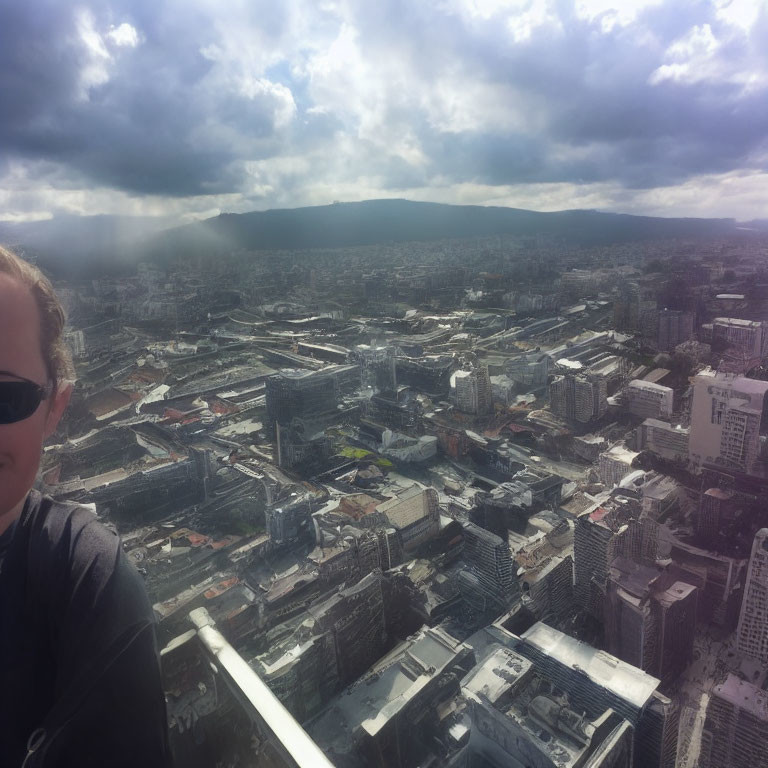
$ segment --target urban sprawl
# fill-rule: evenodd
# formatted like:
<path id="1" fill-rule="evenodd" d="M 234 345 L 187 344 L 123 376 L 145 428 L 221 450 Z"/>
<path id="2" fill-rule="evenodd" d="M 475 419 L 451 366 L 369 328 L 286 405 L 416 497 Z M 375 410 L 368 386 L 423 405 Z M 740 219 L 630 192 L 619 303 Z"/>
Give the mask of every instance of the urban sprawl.
<path id="1" fill-rule="evenodd" d="M 232 252 L 141 263 L 131 273 L 56 284 L 68 311 L 78 379 L 70 413 L 44 455 L 40 488 L 54 497 L 86 504 L 121 533 L 126 553 L 143 576 L 156 611 L 173 746 L 181 766 L 296 766 L 295 749 L 310 743 L 334 767 L 718 768 L 768 766 L 768 295 L 768 240 L 746 236 L 731 241 L 663 241 L 578 248 L 542 237 L 498 237 L 286 252 Z"/>

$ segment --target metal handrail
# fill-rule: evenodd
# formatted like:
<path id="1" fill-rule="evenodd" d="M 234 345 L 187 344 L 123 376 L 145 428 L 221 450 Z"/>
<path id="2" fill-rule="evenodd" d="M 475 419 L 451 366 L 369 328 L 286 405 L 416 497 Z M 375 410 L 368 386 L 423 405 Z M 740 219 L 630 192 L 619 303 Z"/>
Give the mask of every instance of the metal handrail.
<path id="1" fill-rule="evenodd" d="M 219 669 L 225 673 L 258 715 L 268 733 L 298 768 L 335 768 L 322 751 L 269 688 L 216 628 L 216 624 L 204 607 L 190 611 L 189 618 L 197 629 L 198 638 L 206 650 L 214 658 Z"/>

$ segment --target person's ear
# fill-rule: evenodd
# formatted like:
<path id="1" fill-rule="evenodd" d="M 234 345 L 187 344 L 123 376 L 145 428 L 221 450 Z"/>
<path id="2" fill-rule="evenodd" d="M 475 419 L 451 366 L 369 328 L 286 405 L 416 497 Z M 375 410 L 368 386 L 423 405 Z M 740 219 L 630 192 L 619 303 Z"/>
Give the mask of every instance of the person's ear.
<path id="1" fill-rule="evenodd" d="M 68 383 L 59 385 L 51 396 L 45 425 L 45 439 L 49 438 L 55 431 L 69 403 L 72 394 L 73 386 L 71 383 Z"/>

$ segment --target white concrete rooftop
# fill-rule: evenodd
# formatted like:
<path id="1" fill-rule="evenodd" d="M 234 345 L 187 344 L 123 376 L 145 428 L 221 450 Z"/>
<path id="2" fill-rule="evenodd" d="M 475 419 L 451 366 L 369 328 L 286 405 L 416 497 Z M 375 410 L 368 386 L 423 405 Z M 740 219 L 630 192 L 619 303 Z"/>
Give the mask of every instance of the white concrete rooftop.
<path id="1" fill-rule="evenodd" d="M 625 700 L 639 709 L 643 707 L 660 684 L 659 680 L 607 653 L 575 639 L 541 622 L 537 622 L 521 636 L 524 641 L 555 659 L 565 666 L 578 669 L 593 681 Z"/>

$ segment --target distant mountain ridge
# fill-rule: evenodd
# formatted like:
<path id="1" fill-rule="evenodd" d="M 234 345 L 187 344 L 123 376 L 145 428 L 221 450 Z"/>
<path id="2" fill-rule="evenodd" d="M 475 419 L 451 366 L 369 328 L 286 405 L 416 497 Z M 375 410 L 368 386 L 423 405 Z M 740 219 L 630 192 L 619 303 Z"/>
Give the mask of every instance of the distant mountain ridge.
<path id="1" fill-rule="evenodd" d="M 453 205 L 392 199 L 385 199 L 292 209 L 279 209 L 241 214 L 225 214 L 161 233 L 154 239 L 155 245 L 173 247 L 180 242 L 193 248 L 201 241 L 205 243 L 220 241 L 222 245 L 247 249 L 283 249 L 328 248 L 370 245 L 384 243 L 504 235 L 547 235 L 567 237 L 579 242 L 613 242 L 652 238 L 705 236 L 736 231 L 733 219 L 672 219 L 578 210 L 554 212 L 539 212 L 514 208 Z"/>
<path id="2" fill-rule="evenodd" d="M 596 245 L 651 239 L 719 237 L 766 230 L 755 221 L 739 226 L 731 219 L 661 218 L 583 210 L 540 212 L 514 208 L 454 205 L 393 199 L 383 199 L 290 209 L 278 209 L 240 214 L 224 214 L 208 219 L 158 231 L 168 220 L 134 219 L 127 217 L 69 217 L 28 224 L 0 224 L 0 241 L 27 248 L 57 273 L 64 259 L 71 268 L 87 263 L 92 268 L 106 268 L 143 258 L 170 258 L 211 254 L 232 250 L 287 250 L 319 248 L 338 248 L 400 242 L 506 235 L 521 236 L 549 235 L 575 244 Z"/>

